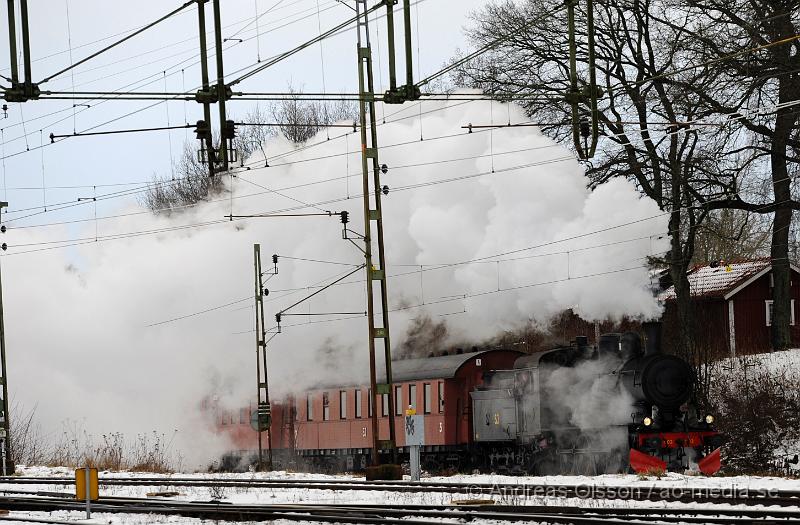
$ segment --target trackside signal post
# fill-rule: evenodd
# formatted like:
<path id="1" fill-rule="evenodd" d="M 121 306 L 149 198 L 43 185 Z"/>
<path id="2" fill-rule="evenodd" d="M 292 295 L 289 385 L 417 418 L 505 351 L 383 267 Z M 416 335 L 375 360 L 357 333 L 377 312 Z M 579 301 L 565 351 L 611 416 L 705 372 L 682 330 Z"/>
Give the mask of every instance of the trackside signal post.
<path id="1" fill-rule="evenodd" d="M 409 447 L 410 467 L 411 481 L 419 481 L 421 476 L 421 469 L 420 450 L 424 443 L 424 416 L 416 414 L 416 410 L 410 404 L 408 408 L 405 412 L 405 445 Z"/>
<path id="2" fill-rule="evenodd" d="M 13 474 L 15 469 L 11 457 L 10 427 L 9 416 L 7 376 L 5 335 L 2 294 L 2 281 L 0 277 L 0 382 L 2 382 L 2 398 L 0 401 L 0 432 L 0 446 L 2 454 L 2 467 L 3 475 L 7 476 Z M 2 208 L 7 207 L 8 203 L 4 201 L 0 203 L 0 213 L 2 213 Z M 6 250 L 6 243 L 2 243 L 0 249 Z M 5 226 L 0 226 L 0 232 L 5 233 Z"/>

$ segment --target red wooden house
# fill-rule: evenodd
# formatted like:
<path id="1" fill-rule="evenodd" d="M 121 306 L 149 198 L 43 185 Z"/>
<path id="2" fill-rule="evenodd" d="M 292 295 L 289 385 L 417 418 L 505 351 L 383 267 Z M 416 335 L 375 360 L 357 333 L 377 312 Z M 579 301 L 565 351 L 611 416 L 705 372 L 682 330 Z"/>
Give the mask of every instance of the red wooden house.
<path id="1" fill-rule="evenodd" d="M 688 275 L 692 299 L 692 316 L 698 343 L 710 351 L 712 356 L 717 358 L 770 351 L 771 347 L 770 336 L 772 312 L 772 291 L 773 285 L 772 266 L 769 258 L 729 263 L 721 262 L 693 268 Z M 800 303 L 800 269 L 792 263 L 791 295 L 792 299 L 791 330 L 793 345 L 800 345 L 800 325 L 796 324 L 797 308 Z M 676 322 L 674 287 L 670 287 L 661 296 L 666 302 L 664 321 L 666 326 Z"/>

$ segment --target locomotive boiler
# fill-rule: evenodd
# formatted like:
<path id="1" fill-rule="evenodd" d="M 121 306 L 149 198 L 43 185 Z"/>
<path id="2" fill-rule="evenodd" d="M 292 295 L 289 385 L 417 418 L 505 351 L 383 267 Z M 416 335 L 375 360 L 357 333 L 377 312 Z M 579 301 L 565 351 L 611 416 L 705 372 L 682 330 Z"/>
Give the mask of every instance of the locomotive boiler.
<path id="1" fill-rule="evenodd" d="M 646 345 L 636 333 L 602 335 L 595 346 L 589 346 L 586 337 L 578 337 L 571 345 L 517 358 L 512 369 L 493 371 L 471 394 L 473 401 L 474 460 L 487 470 L 542 474 L 563 473 L 590 474 L 625 471 L 629 466 L 636 472 L 695 469 L 710 475 L 720 469 L 720 437 L 713 427 L 713 414 L 699 414 L 692 400 L 694 375 L 688 363 L 678 357 L 661 352 L 661 323 L 645 323 Z"/>

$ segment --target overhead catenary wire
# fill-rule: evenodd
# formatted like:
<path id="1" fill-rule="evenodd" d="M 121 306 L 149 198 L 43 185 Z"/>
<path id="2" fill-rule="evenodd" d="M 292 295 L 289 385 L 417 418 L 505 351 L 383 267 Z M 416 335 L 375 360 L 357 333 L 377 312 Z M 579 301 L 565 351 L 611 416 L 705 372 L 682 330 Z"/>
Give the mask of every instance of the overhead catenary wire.
<path id="1" fill-rule="evenodd" d="M 358 16 L 347 20 L 328 30 L 316 37 L 309 40 L 290 50 L 280 54 L 276 58 L 267 61 L 263 64 L 258 66 L 227 83 L 230 88 L 287 58 L 320 41 L 357 22 Z M 382 4 L 378 4 L 367 10 L 366 15 L 382 7 Z"/>
<path id="2" fill-rule="evenodd" d="M 43 186 L 44 188 L 44 183 Z M 420 107 L 421 107 L 421 106 L 420 105 Z"/>
<path id="3" fill-rule="evenodd" d="M 102 196 L 107 197 L 116 195 L 121 196 L 142 191 L 146 191 L 149 185 L 153 184 L 152 181 L 143 181 L 140 189 L 127 190 Z M 311 145 L 307 145 L 287 153 L 293 153 L 300 149 L 306 149 L 323 144 L 325 142 L 319 142 Z M 430 140 L 434 140 L 440 138 L 451 138 L 459 136 L 464 134 L 453 134 L 440 137 L 434 137 Z M 414 141 L 410 141 L 392 145 L 392 144 L 384 146 L 384 148 L 414 143 Z M 17 213 L 40 208 L 37 207 L 35 208 L 29 208 L 13 210 L 13 213 Z M 308 183 L 289 187 L 288 189 L 301 188 L 309 185 Z M 74 205 L 71 200 L 67 202 L 51 204 L 53 206 L 61 204 Z M 338 180 L 339 177 L 335 178 L 327 179 L 319 182 Z M 284 155 L 276 155 L 275 158 L 282 158 Z M 319 157 L 317 159 L 325 158 L 329 158 L 329 156 Z M 191 207 L 195 206 L 194 204 L 185 206 L 186 207 Z M 264 193 L 256 193 L 252 196 L 263 194 Z M 441 110 L 447 109 L 447 107 L 438 109 Z M 348 154 L 354 154 L 357 152 L 352 152 Z M 462 102 L 458 104 L 463 104 L 467 102 Z M 411 118 L 411 116 L 402 118 Z M 144 214 L 148 212 L 140 212 Z M 439 110 L 432 110 L 431 112 Z M 554 145 L 550 147 L 557 147 Z M 280 191 L 283 189 L 277 189 Z M 212 200 L 211 202 L 216 202 Z"/>
<path id="4" fill-rule="evenodd" d="M 279 190 L 298 188 L 320 183 L 336 180 L 343 177 L 334 177 L 336 178 L 331 178 L 293 186 L 286 188 L 280 188 Z M 464 136 L 460 134 L 454 134 L 450 135 L 445 135 L 428 139 L 431 140 L 457 137 L 459 136 Z M 327 158 L 340 155 L 338 154 L 331 155 L 306 159 L 298 161 L 293 162 L 304 162 L 308 160 L 318 160 L 323 158 Z M 408 144 L 414 144 L 414 140 L 405 142 L 387 145 L 383 147 L 390 147 Z M 318 142 L 311 145 L 302 147 L 304 148 L 317 146 L 325 142 Z M 258 193 L 241 196 L 244 197 L 260 195 Z M 558 147 L 557 143 L 543 147 Z M 403 118 L 411 118 L 415 115 L 411 115 Z M 445 161 L 433 161 L 432 163 L 443 162 Z M 447 107 L 443 108 L 439 108 L 438 110 L 447 109 Z M 482 130 L 474 133 L 482 132 L 488 130 Z M 145 191 L 146 187 L 145 188 L 138 191 Z M 678 130 L 675 132 L 682 132 L 682 130 Z M 537 149 L 535 146 L 530 149 Z M 352 197 L 348 193 L 348 198 Z M 195 205 L 186 205 L 190 207 Z M 346 133 L 344 137 L 348 137 Z M 143 214 L 147 212 L 139 212 Z M 295 153 L 293 151 L 288 153 Z M 17 213 L 19 210 L 15 210 Z"/>
<path id="5" fill-rule="evenodd" d="M 425 304 L 417 304 L 392 308 L 388 310 L 391 314 L 413 309 L 469 299 L 472 299 L 524 289 L 550 285 L 577 280 L 590 279 L 637 270 L 645 269 L 648 267 L 643 265 L 629 267 L 622 268 L 565 278 L 555 279 L 505 288 L 498 290 L 492 290 L 481 292 L 460 294 L 455 296 L 442 298 L 433 300 Z M 311 323 L 306 322 L 282 325 L 282 329 L 304 326 L 308 324 L 338 322 L 363 318 L 363 315 L 354 315 L 346 317 L 315 321 Z M 238 335 L 246 333 L 252 333 L 252 329 L 251 331 L 235 332 L 230 335 Z M 375 313 L 380 316 L 380 311 Z"/>
<path id="6" fill-rule="evenodd" d="M 468 179 L 482 176 L 488 174 L 484 171 L 471 174 L 458 176 L 453 178 L 395 187 L 393 191 L 399 191 Z M 314 207 L 326 213 L 332 212 L 319 207 L 323 205 L 345 201 L 351 198 L 361 198 L 361 194 L 324 200 L 313 203 L 309 203 L 278 193 L 282 196 L 300 203 L 299 207 L 289 208 L 284 211 L 309 207 Z M 538 162 L 534 162 L 508 167 L 498 171 L 503 172 L 556 162 L 572 160 L 572 156 L 565 156 Z M 142 187 L 108 193 L 102 196 L 103 200 L 139 193 L 143 191 L 147 191 L 147 187 Z M 262 186 L 252 181 L 239 177 L 243 180 L 264 189 L 266 191 L 235 197 L 240 198 L 250 197 L 276 192 L 275 190 Z M 291 186 L 287 189 L 294 189 L 320 183 L 338 180 L 339 176 L 321 181 Z M 57 203 L 60 209 L 78 206 L 82 204 L 71 201 Z M 41 207 L 16 209 L 9 213 L 19 213 L 32 210 L 40 210 Z M 24 216 L 13 218 L 19 220 L 47 212 L 38 211 Z M 193 207 L 197 204 L 189 204 L 181 207 Z M 167 184 L 174 181 L 165 181 L 160 184 Z M 443 161 L 432 161 L 433 165 Z M 277 191 L 282 191 L 287 188 L 282 188 Z M 142 211 L 138 213 L 150 213 Z"/>
<path id="7" fill-rule="evenodd" d="M 171 177 L 174 181 L 175 178 L 175 166 L 173 158 L 173 151 L 172 138 L 170 118 L 169 111 L 169 103 L 168 100 L 165 104 L 166 120 L 166 129 L 167 129 L 169 161 Z M 165 91 L 169 90 L 168 89 L 167 82 L 166 70 L 163 72 L 164 76 L 164 83 Z M 184 128 L 189 127 L 188 123 L 184 124 Z"/>
<path id="8" fill-rule="evenodd" d="M 757 50 L 762 48 L 760 47 L 755 48 L 751 49 L 751 51 L 753 50 Z M 743 50 L 743 52 L 747 51 L 748 50 Z M 143 108 L 146 109 L 148 108 Z"/>
<path id="9" fill-rule="evenodd" d="M 106 93 L 114 98 L 111 99 L 116 100 L 125 99 L 124 96 L 119 94 L 118 92 L 129 87 L 153 77 L 160 76 L 161 74 L 160 72 L 156 74 L 150 75 L 143 80 L 141 79 L 135 81 L 114 91 L 114 92 Z M 167 70 L 179 67 L 185 63 L 199 56 L 199 54 L 194 55 L 194 56 L 184 60 L 174 65 L 167 68 Z M 274 29 L 279 29 L 285 27 L 303 19 L 300 19 L 291 21 L 283 25 Z M 136 113 L 146 110 L 154 106 L 152 105 L 133 112 L 124 116 L 129 116 Z M 107 101 L 102 99 L 98 96 L 94 96 L 88 101 L 101 100 L 97 105 Z M 186 92 L 186 100 L 193 100 L 193 96 L 190 96 L 192 92 Z M 18 155 L 25 152 L 16 152 L 18 153 L 8 155 L 4 155 L 4 157 L 10 157 Z M 54 114 L 59 112 L 68 110 L 73 108 L 70 107 L 63 110 L 59 110 L 50 114 Z M 28 133 L 25 131 L 23 131 L 23 136 L 18 138 L 27 138 Z M 64 99 L 72 100 L 75 97 L 59 97 Z M 58 121 L 49 125 L 51 126 L 66 119 L 62 119 Z M 168 75 L 170 76 L 177 73 L 177 71 L 173 72 Z M 236 43 L 229 47 L 235 47 L 239 43 Z M 25 153 L 32 148 L 27 147 Z M 303 18 L 307 18 L 313 15 L 310 14 Z M 45 96 L 50 92 L 44 91 Z M 155 82 L 155 79 L 147 83 L 151 83 Z M 58 97 L 49 97 L 52 99 L 57 99 Z M 79 113 L 87 109 L 83 109 L 78 111 Z M 208 48 L 213 50 L 213 45 Z M 160 96 L 157 100 L 163 100 Z M 200 63 L 198 62 L 194 62 L 193 65 Z M 43 116 L 39 116 L 41 117 L 36 118 L 43 118 Z M 106 75 L 103 79 L 107 78 Z M 12 140 L 18 140 L 16 139 L 9 139 Z M 5 127 L 11 127 L 10 125 Z"/>
<path id="10" fill-rule="evenodd" d="M 443 107 L 442 109 L 444 109 Z M 5 157 L 5 156 L 4 155 L 4 157 Z"/>
<path id="11" fill-rule="evenodd" d="M 39 129 L 40 139 L 41 167 L 42 181 L 42 200 L 44 209 L 46 212 L 47 208 L 46 189 L 47 189 L 45 177 L 45 173 L 44 150 L 42 146 L 43 144 L 43 131 Z"/>
<path id="12" fill-rule="evenodd" d="M 331 178 L 298 185 L 286 188 L 281 188 L 280 190 L 303 187 L 315 184 L 338 179 L 336 178 Z M 88 219 L 77 219 L 79 220 L 67 221 L 62 221 L 54 223 L 39 225 L 34 225 L 34 227 L 43 226 L 74 223 L 79 222 L 83 222 Z M 110 218 L 115 218 L 133 215 L 148 213 L 146 210 L 141 212 L 135 212 L 127 214 L 122 214 L 106 217 L 101 217 L 101 219 Z M 248 194 L 240 196 L 243 198 L 260 195 L 269 192 L 261 192 L 263 193 Z M 338 202 L 336 198 L 331 200 L 325 201 L 322 203 L 327 204 Z M 295 209 L 300 209 L 304 206 L 288 208 L 284 211 L 289 211 Z M 182 206 L 183 207 L 191 207 L 196 206 L 193 204 Z M 74 202 L 65 207 L 70 207 L 75 205 Z M 37 215 L 43 212 L 37 212 L 30 215 Z M 348 194 L 347 198 L 353 197 Z M 766 204 L 763 206 L 770 206 L 770 204 Z M 433 163 L 441 162 L 439 161 L 434 161 Z M 348 199 L 339 199 L 339 201 Z"/>
<path id="13" fill-rule="evenodd" d="M 70 64 L 70 66 L 56 72 L 41 80 L 38 84 L 43 84 L 64 73 L 71 70 L 80 65 L 121 44 L 163 21 L 178 13 L 187 7 L 195 4 L 195 0 L 189 0 L 179 7 L 156 20 L 144 26 L 119 40 L 88 56 L 76 62 Z"/>
<path id="14" fill-rule="evenodd" d="M 251 300 L 253 298 L 249 296 L 229 302 L 225 304 L 212 307 L 199 311 L 184 315 L 161 321 L 152 323 L 145 325 L 148 328 L 171 323 L 180 320 L 182 320 L 225 308 L 231 306 L 242 303 L 242 302 Z"/>
<path id="15" fill-rule="evenodd" d="M 122 36 L 134 32 L 143 27 L 139 26 L 137 27 L 122 31 L 81 44 L 74 46 L 75 50 L 90 46 L 101 42 Z M 62 54 L 67 54 L 70 50 L 68 49 L 62 49 L 62 50 L 36 58 L 31 59 L 32 63 L 38 62 L 52 58 Z M 181 14 L 185 14 L 193 11 L 190 9 L 182 12 Z M 10 68 L 6 67 L 4 68 L 0 68 L 0 70 L 10 70 Z"/>
<path id="16" fill-rule="evenodd" d="M 66 21 L 67 27 L 67 31 L 69 51 L 69 57 L 70 67 L 73 63 L 72 47 L 71 34 L 70 18 L 69 13 L 69 0 L 65 0 Z M 74 103 L 72 107 L 73 119 L 73 133 L 75 133 L 77 128 L 76 125 L 76 114 L 75 110 L 76 106 Z M 71 69 L 70 72 L 71 81 L 73 92 L 75 89 L 74 69 Z"/>

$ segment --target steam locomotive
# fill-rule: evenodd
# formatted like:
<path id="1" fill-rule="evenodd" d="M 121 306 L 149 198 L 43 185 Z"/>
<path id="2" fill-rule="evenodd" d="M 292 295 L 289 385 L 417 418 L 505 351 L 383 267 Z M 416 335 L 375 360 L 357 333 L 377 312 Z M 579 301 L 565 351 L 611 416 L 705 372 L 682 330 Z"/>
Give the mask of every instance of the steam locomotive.
<path id="1" fill-rule="evenodd" d="M 587 474 L 625 470 L 629 465 L 634 471 L 695 469 L 710 475 L 719 470 L 721 437 L 715 429 L 713 414 L 698 414 L 692 399 L 694 374 L 688 363 L 678 357 L 661 352 L 661 323 L 645 323 L 646 347 L 637 333 L 602 334 L 596 347 L 589 346 L 585 337 L 579 337 L 569 346 L 520 357 L 510 370 L 494 371 L 472 392 L 475 458 L 481 458 L 484 469 L 549 474 L 565 472 Z"/>
<path id="2" fill-rule="evenodd" d="M 372 415 L 377 409 L 379 441 L 389 445 L 389 418 L 394 418 L 397 430 L 395 452 L 408 453 L 403 434 L 405 409 L 412 408 L 424 419 L 424 445 L 421 452 L 423 466 L 431 471 L 450 469 L 539 474 L 574 473 L 591 475 L 605 472 L 696 469 L 710 475 L 720 469 L 720 434 L 715 430 L 713 414 L 699 414 L 692 402 L 693 370 L 683 359 L 661 352 L 660 323 L 645 324 L 646 347 L 637 333 L 601 335 L 597 345 L 590 346 L 586 337 L 579 337 L 570 345 L 527 355 L 506 349 L 463 351 L 393 361 L 393 381 L 375 397 L 367 386 L 329 384 L 272 405 L 268 433 L 273 466 L 335 471 L 359 470 L 368 465 L 372 451 Z M 258 440 L 256 407 L 217 413 L 216 427 L 230 437 L 236 448 L 228 459 L 252 461 Z M 390 447 L 381 451 L 389 460 Z"/>

